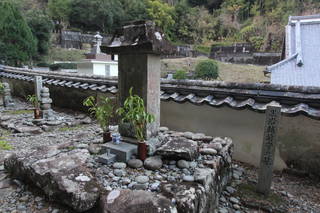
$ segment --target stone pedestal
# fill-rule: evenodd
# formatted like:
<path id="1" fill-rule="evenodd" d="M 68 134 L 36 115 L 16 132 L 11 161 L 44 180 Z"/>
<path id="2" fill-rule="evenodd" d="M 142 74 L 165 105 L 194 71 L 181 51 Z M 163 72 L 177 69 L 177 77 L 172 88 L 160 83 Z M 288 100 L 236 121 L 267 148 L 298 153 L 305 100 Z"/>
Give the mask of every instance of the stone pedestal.
<path id="1" fill-rule="evenodd" d="M 4 107 L 9 108 L 7 107 L 11 108 L 9 107 L 14 107 L 15 105 L 12 99 L 11 95 L 11 91 L 10 87 L 8 83 L 3 83 L 4 88 L 3 103 Z"/>
<path id="2" fill-rule="evenodd" d="M 155 116 L 155 122 L 149 125 L 148 125 L 146 133 L 147 139 L 158 135 L 158 133 L 160 122 L 160 55 L 173 53 L 173 47 L 165 40 L 164 36 L 155 26 L 154 22 L 136 22 L 131 25 L 123 27 L 114 37 L 109 46 L 105 47 L 101 46 L 101 50 L 109 54 L 119 54 L 119 74 L 118 81 L 120 106 L 122 106 L 129 93 L 129 89 L 133 87 L 133 94 L 139 95 L 144 101 L 147 112 Z M 131 132 L 129 131 L 124 131 L 120 133 L 124 136 L 132 137 L 132 135 L 126 135 L 125 132 Z M 120 127 L 119 129 L 124 129 Z"/>
<path id="3" fill-rule="evenodd" d="M 49 88 L 45 87 L 44 86 L 41 90 L 41 101 L 40 99 L 41 107 L 40 105 L 43 115 L 43 119 L 48 120 L 52 120 L 53 118 L 53 112 L 51 108 L 52 100 L 50 97 Z"/>

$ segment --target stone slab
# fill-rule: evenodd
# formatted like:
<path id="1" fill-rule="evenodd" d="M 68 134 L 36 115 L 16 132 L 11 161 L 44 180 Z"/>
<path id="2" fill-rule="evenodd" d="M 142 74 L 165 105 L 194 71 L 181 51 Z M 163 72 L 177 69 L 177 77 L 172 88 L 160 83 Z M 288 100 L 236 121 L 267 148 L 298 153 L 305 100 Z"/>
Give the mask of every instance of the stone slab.
<path id="1" fill-rule="evenodd" d="M 90 155 L 86 149 L 78 149 L 70 150 L 70 147 L 74 147 L 74 144 L 68 144 L 64 145 L 47 147 L 49 146 L 40 147 L 35 151 L 10 155 L 5 160 L 4 167 L 10 173 L 12 177 L 17 178 L 27 183 L 31 183 L 43 190 L 43 191 L 49 199 L 66 205 L 78 212 L 84 212 L 94 207 L 100 195 L 100 188 L 97 184 L 91 170 L 86 166 L 86 162 Z"/>
<path id="2" fill-rule="evenodd" d="M 116 160 L 116 155 L 114 154 L 108 153 L 110 154 L 106 153 L 101 155 L 99 155 L 97 161 L 98 159 L 98 162 L 105 164 L 109 164 L 115 162 Z"/>
<path id="3" fill-rule="evenodd" d="M 137 145 L 129 144 L 130 143 L 121 142 L 120 144 L 108 143 L 102 145 L 102 153 L 107 153 L 108 150 L 110 150 L 110 153 L 116 155 L 116 160 L 122 162 L 126 162 L 132 158 L 130 157 L 134 154 L 137 154 Z"/>
<path id="4" fill-rule="evenodd" d="M 195 160 L 198 156 L 198 143 L 194 141 L 186 139 L 186 138 L 181 137 L 179 138 L 175 138 L 169 141 L 159 148 L 157 149 L 156 153 L 157 155 L 161 155 L 164 159 L 174 159 L 178 160 L 182 159 L 186 160 L 191 161 Z"/>

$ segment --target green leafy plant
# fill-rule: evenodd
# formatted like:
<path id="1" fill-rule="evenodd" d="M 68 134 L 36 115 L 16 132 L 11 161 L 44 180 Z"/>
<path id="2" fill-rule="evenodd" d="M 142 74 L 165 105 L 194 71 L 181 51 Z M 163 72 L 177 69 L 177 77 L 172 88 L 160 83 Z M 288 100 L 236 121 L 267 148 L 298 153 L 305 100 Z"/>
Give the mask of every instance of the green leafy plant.
<path id="1" fill-rule="evenodd" d="M 37 97 L 35 96 L 37 95 L 28 95 L 26 99 L 27 99 L 27 101 L 31 103 L 35 108 L 35 109 L 39 109 L 39 101 Z"/>
<path id="2" fill-rule="evenodd" d="M 209 59 L 208 60 L 204 60 L 199 62 L 196 67 L 196 78 L 205 79 L 216 79 L 219 77 L 218 70 L 218 65 L 216 61 Z"/>
<path id="3" fill-rule="evenodd" d="M 109 130 L 110 119 L 112 118 L 113 114 L 113 106 L 111 102 L 111 99 L 107 97 L 103 99 L 101 99 L 100 104 L 99 104 L 93 96 L 90 96 L 83 101 L 83 105 L 90 108 L 89 109 L 90 114 L 94 116 L 97 120 L 104 132 L 108 132 Z"/>
<path id="4" fill-rule="evenodd" d="M 119 108 L 117 112 L 122 118 L 122 122 L 126 122 L 130 123 L 134 126 L 135 134 L 135 135 L 139 142 L 144 142 L 145 138 L 145 134 L 146 124 L 154 122 L 155 118 L 154 115 L 152 115 L 146 112 L 143 99 L 137 95 L 133 95 L 132 92 L 133 88 L 130 88 L 129 92 L 129 96 L 125 101 L 123 107 Z"/>
<path id="5" fill-rule="evenodd" d="M 1 137 L 0 140 L 0 150 L 11 150 L 12 148 L 12 147 L 7 141 L 3 140 L 2 139 Z"/>
<path id="6" fill-rule="evenodd" d="M 186 71 L 182 70 L 178 70 L 173 74 L 173 78 L 179 80 L 187 79 L 187 75 Z"/>
<path id="7" fill-rule="evenodd" d="M 4 93 L 4 87 L 3 83 L 0 82 L 0 95 L 3 95 Z"/>

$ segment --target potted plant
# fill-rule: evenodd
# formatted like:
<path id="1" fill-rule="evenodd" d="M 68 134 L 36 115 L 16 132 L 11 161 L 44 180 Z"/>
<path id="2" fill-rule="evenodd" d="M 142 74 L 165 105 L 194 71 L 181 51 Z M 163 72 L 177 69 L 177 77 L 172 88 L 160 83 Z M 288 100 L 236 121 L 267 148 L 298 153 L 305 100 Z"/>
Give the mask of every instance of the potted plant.
<path id="1" fill-rule="evenodd" d="M 129 96 L 125 101 L 123 107 L 119 108 L 117 112 L 122 118 L 122 122 L 127 122 L 132 124 L 134 129 L 135 135 L 138 141 L 138 155 L 139 159 L 143 161 L 146 159 L 147 155 L 147 146 L 145 141 L 146 135 L 146 127 L 148 123 L 152 123 L 155 119 L 154 116 L 146 112 L 143 99 L 137 95 L 132 95 L 132 89 L 134 88 L 130 88 L 129 92 Z"/>
<path id="2" fill-rule="evenodd" d="M 4 86 L 0 81 L 0 106 L 4 105 L 3 104 L 3 100 L 4 90 Z"/>
<path id="3" fill-rule="evenodd" d="M 41 117 L 40 105 L 39 107 L 39 101 L 37 97 L 35 96 L 37 95 L 28 95 L 27 97 L 27 101 L 31 103 L 34 107 L 34 118 L 37 119 L 41 119 L 42 115 Z"/>
<path id="4" fill-rule="evenodd" d="M 112 140 L 111 133 L 109 127 L 110 119 L 112 118 L 113 114 L 113 106 L 111 102 L 111 99 L 107 97 L 103 99 L 102 98 L 99 104 L 98 104 L 96 100 L 93 96 L 89 96 L 91 97 L 86 98 L 83 103 L 84 106 L 89 107 L 89 110 L 90 114 L 94 116 L 97 120 L 101 127 L 103 131 L 103 139 L 104 143 L 108 142 Z"/>

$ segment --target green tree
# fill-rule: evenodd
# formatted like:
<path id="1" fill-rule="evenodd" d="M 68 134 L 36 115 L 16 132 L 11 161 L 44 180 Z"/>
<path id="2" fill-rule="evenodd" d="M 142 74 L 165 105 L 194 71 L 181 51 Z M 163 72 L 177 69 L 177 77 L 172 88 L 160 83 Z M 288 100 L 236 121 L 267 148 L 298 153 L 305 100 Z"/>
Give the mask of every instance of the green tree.
<path id="1" fill-rule="evenodd" d="M 145 20 L 147 16 L 146 11 L 146 5 L 145 1 L 139 0 L 118 0 L 120 1 L 122 5 L 121 6 L 123 9 L 123 15 L 121 20 L 121 24 L 126 24 L 124 23 L 129 22 L 141 20 Z"/>
<path id="2" fill-rule="evenodd" d="M 53 27 L 52 21 L 51 20 L 48 15 L 38 10 L 31 10 L 27 15 L 27 22 L 31 29 L 33 34 L 37 40 L 37 52 L 38 54 L 36 60 L 40 60 L 41 56 L 48 54 L 48 50 L 50 46 L 50 42 L 51 34 Z"/>
<path id="3" fill-rule="evenodd" d="M 69 15 L 71 10 L 71 4 L 72 0 L 49 0 L 48 3 L 48 13 L 52 19 L 60 24 L 67 23 L 68 23 L 69 19 Z"/>
<path id="4" fill-rule="evenodd" d="M 121 2 L 117 0 L 73 0 L 71 6 L 72 9 L 70 15 L 70 22 L 71 26 L 79 28 L 86 31 L 92 31 L 113 32 L 117 28 L 121 27 L 121 20 L 123 19 L 124 13 Z"/>
<path id="5" fill-rule="evenodd" d="M 147 0 L 147 4 L 146 2 L 147 7 L 146 9 L 148 17 L 149 18 L 154 21 L 155 21 L 156 25 L 160 27 L 168 37 L 168 38 L 172 38 L 173 37 L 172 33 L 173 27 L 175 23 L 173 16 L 174 16 L 174 7 L 170 6 L 170 5 L 159 0 Z"/>
<path id="6" fill-rule="evenodd" d="M 34 37 L 30 28 L 27 24 L 25 20 L 21 15 L 19 11 L 11 2 L 7 1 L 2 1 L 0 4 L 0 12 L 1 16 L 0 21 L 0 61 L 6 64 L 13 66 L 20 66 L 31 61 L 36 52 L 36 40 Z"/>

